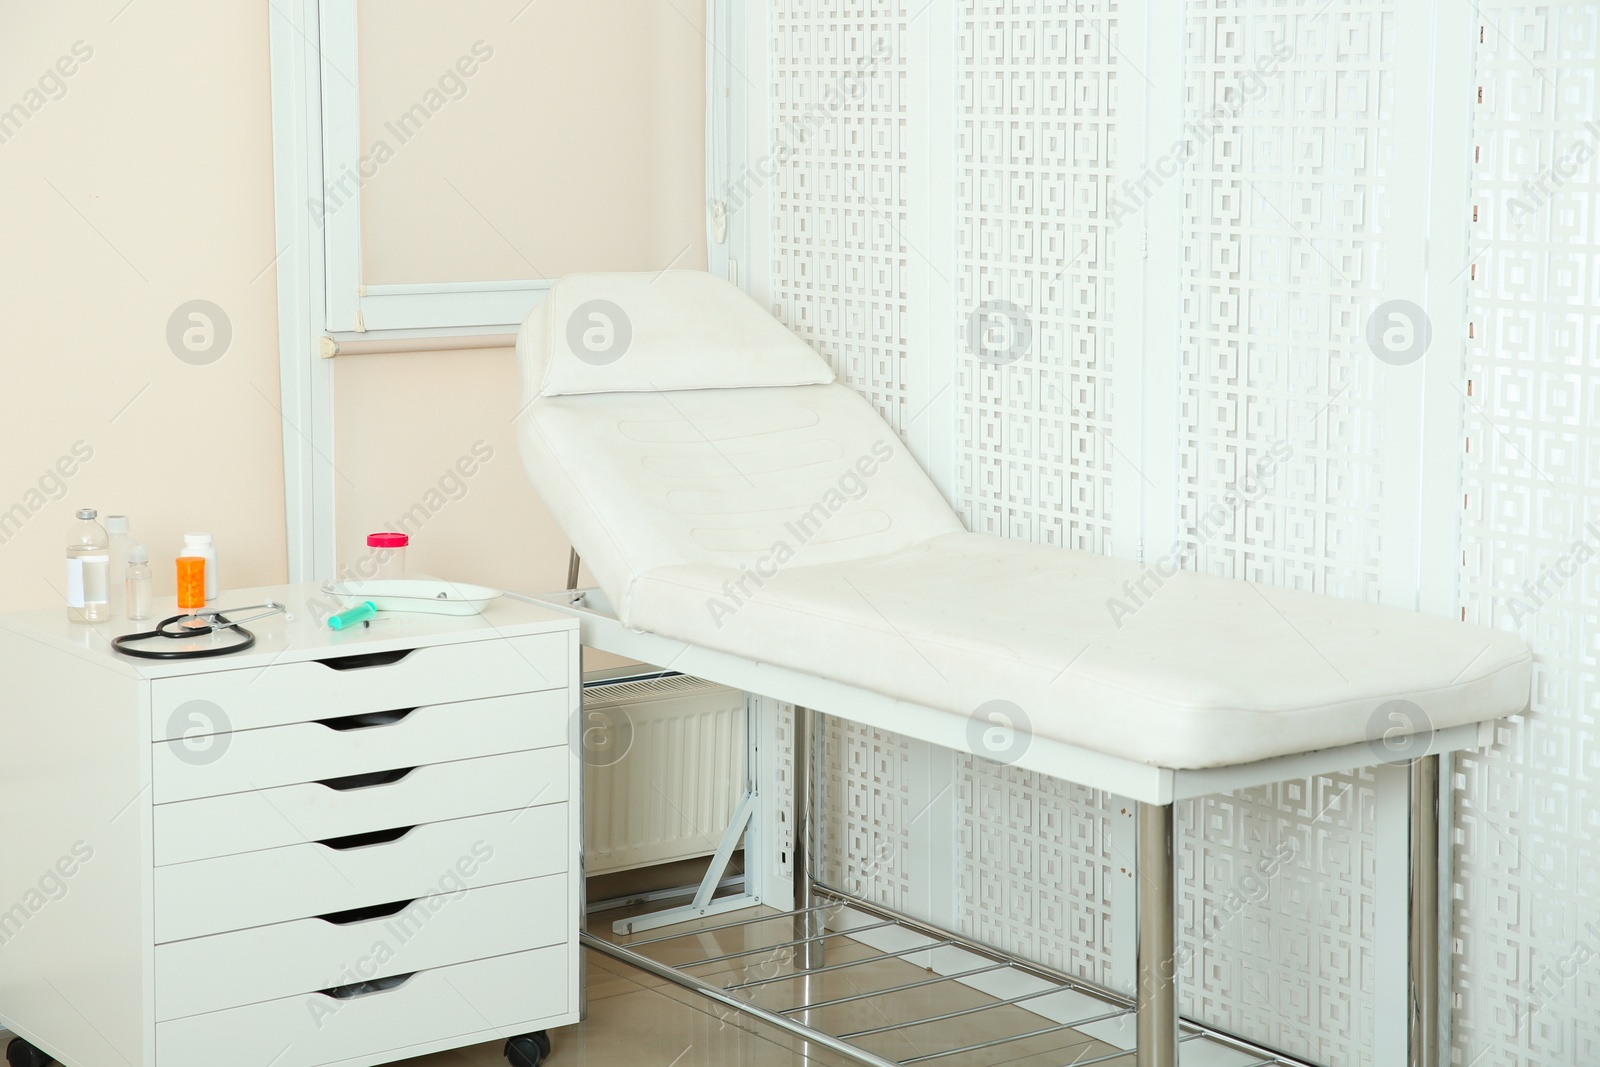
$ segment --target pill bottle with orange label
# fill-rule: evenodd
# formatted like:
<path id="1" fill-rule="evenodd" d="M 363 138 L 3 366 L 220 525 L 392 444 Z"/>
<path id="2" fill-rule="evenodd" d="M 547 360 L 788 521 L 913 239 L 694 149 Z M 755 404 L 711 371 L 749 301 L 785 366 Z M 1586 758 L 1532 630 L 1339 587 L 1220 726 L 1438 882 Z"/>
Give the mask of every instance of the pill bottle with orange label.
<path id="1" fill-rule="evenodd" d="M 180 611 L 194 611 L 204 607 L 206 600 L 205 593 L 207 562 L 203 556 L 179 556 L 176 561 L 177 585 L 177 606 Z"/>
<path id="2" fill-rule="evenodd" d="M 205 563 L 204 572 L 204 601 L 213 602 L 218 598 L 218 579 L 217 558 L 211 533 L 185 533 L 184 538 L 184 546 L 179 555 L 180 559 L 194 557 L 203 559 Z"/>

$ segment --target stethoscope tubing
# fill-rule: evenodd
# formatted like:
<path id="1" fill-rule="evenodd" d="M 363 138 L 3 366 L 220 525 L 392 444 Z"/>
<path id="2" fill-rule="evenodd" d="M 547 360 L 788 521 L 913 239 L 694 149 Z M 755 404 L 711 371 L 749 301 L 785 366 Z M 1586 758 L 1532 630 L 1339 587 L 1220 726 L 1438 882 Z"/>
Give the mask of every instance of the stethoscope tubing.
<path id="1" fill-rule="evenodd" d="M 111 646 L 117 652 L 131 657 L 157 660 L 178 660 L 214 657 L 244 651 L 256 645 L 256 635 L 240 623 L 232 622 L 220 611 L 207 611 L 199 613 L 184 613 L 164 619 L 149 631 L 122 635 L 112 639 Z M 222 630 L 231 630 L 244 637 L 243 641 L 225 646 L 211 648 L 164 651 L 131 647 L 130 643 L 158 638 L 181 639 L 205 636 Z M 168 629 L 183 620 L 192 618 L 209 618 L 211 622 L 201 627 L 193 627 L 175 631 Z M 251 621 L 283 610 L 283 606 L 271 600 L 260 606 L 266 610 L 246 620 Z M 250 611 L 249 607 L 237 610 Z"/>

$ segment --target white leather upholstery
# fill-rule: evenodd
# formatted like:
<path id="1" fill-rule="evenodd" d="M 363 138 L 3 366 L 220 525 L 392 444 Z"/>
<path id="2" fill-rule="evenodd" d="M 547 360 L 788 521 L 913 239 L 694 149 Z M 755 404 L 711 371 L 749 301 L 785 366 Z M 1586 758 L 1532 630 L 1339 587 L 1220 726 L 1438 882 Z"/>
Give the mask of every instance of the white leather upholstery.
<path id="1" fill-rule="evenodd" d="M 679 270 L 666 272 L 579 274 L 562 279 L 530 315 L 518 337 L 526 390 L 545 396 L 597 393 L 827 384 L 836 379 L 832 369 L 784 326 L 752 305 L 747 296 L 729 282 L 704 272 Z"/>
<path id="2" fill-rule="evenodd" d="M 1435 729 L 1517 713 L 1528 703 L 1532 662 L 1525 646 L 1509 634 L 1401 610 L 1183 572 L 1166 579 L 1125 560 L 969 533 L 871 405 L 840 384 L 541 395 L 538 354 L 520 342 L 526 408 L 519 435 L 529 475 L 627 626 L 811 673 L 964 717 L 994 699 L 1017 704 L 1035 733 L 1143 763 L 1179 769 L 1222 766 L 1375 739 L 1387 701 L 1409 700 Z M 747 300 L 733 314 L 771 319 Z M 523 333 L 541 329 L 537 311 Z"/>
<path id="3" fill-rule="evenodd" d="M 962 527 L 893 432 L 851 388 L 832 384 L 778 388 L 542 397 L 531 404 L 521 419 L 519 440 L 532 481 L 623 618 L 629 620 L 633 588 L 641 575 L 688 562 L 738 573 L 780 556 L 789 565 L 807 566 L 890 553 Z"/>
<path id="4" fill-rule="evenodd" d="M 1390 700 L 1410 700 L 1434 729 L 1515 713 L 1529 702 L 1529 651 L 1509 634 L 1398 609 L 1180 571 L 1162 584 L 1132 561 L 960 531 L 876 557 L 784 569 L 758 587 L 725 568 L 691 564 L 657 569 L 641 577 L 631 597 L 629 625 L 705 646 L 826 676 L 884 694 L 967 716 L 994 699 L 1018 706 L 1035 733 L 1156 766 L 1208 768 L 1377 739 L 1393 725 L 1381 708 Z M 1134 608 L 1124 584 L 1142 580 L 1152 592 Z"/>

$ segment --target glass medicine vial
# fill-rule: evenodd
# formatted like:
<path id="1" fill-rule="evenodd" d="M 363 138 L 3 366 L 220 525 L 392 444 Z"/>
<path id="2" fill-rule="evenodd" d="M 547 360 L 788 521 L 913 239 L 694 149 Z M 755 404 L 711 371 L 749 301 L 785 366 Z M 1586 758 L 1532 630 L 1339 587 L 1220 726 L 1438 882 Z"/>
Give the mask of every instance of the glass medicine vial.
<path id="1" fill-rule="evenodd" d="M 142 545 L 134 545 L 128 551 L 125 584 L 126 617 L 130 620 L 142 620 L 151 618 L 153 607 L 153 574 L 148 561 L 148 549 Z"/>
<path id="2" fill-rule="evenodd" d="M 66 548 L 67 580 L 67 611 L 69 622 L 100 622 L 110 618 L 109 587 L 110 558 L 108 533 L 97 521 L 97 510 L 85 507 L 77 512 L 77 520 L 70 526 Z"/>

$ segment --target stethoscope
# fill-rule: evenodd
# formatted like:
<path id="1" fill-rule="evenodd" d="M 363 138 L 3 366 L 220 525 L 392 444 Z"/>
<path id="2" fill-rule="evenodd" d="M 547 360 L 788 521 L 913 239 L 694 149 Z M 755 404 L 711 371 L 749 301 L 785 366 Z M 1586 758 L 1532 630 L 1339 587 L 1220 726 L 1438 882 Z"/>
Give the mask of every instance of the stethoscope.
<path id="1" fill-rule="evenodd" d="M 287 611 L 283 604 L 270 600 L 264 603 L 230 610 L 235 612 L 254 611 L 259 613 L 239 620 L 230 619 L 222 609 L 206 609 L 165 618 L 150 631 L 122 635 L 112 639 L 111 645 L 115 651 L 132 657 L 163 660 L 204 658 L 244 651 L 256 645 L 256 635 L 242 624 Z M 192 649 L 161 650 L 131 647 L 130 643 L 157 638 L 184 639 L 204 636 L 228 630 L 238 633 L 244 640 L 226 646 Z"/>

